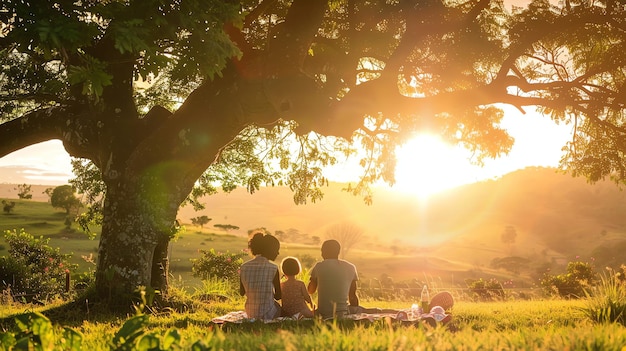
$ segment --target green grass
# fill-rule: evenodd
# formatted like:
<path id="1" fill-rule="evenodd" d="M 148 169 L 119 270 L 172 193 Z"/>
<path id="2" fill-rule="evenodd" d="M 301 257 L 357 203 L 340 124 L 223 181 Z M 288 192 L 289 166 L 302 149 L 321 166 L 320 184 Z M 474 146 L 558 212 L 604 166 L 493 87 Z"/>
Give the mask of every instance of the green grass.
<path id="1" fill-rule="evenodd" d="M 501 281 L 514 280 L 516 288 L 533 289 L 535 283 L 528 271 L 517 275 L 500 270 L 492 269 L 485 265 L 474 262 L 478 257 L 485 258 L 486 253 L 481 251 L 480 255 L 468 254 L 466 245 L 446 245 L 445 248 L 413 251 L 395 255 L 381 244 L 392 237 L 380 236 L 377 245 L 367 240 L 359 247 L 353 248 L 346 258 L 355 264 L 364 283 L 380 278 L 384 273 L 390 276 L 396 281 L 425 280 L 444 287 L 461 289 L 466 287 L 466 279 L 495 278 Z M 50 238 L 50 246 L 61 248 L 61 252 L 72 254 L 71 262 L 79 265 L 81 273 L 94 268 L 93 264 L 85 261 L 82 257 L 96 259 L 99 236 L 92 240 L 79 230 L 75 222 L 68 231 L 64 224 L 65 215 L 63 210 L 53 208 L 49 203 L 39 201 L 10 199 L 18 204 L 11 215 L 0 214 L 0 231 L 24 228 L 30 234 Z M 186 230 L 179 238 L 171 243 L 170 252 L 170 271 L 174 279 L 183 279 L 189 287 L 201 285 L 191 274 L 192 259 L 199 257 L 198 250 L 212 248 L 218 251 L 226 251 L 237 252 L 247 247 L 245 234 L 234 234 L 214 233 L 215 229 L 207 225 L 204 229 L 184 223 Z M 321 260 L 319 245 L 308 245 L 283 242 L 277 262 L 287 255 L 299 257 L 307 255 Z M 6 243 L 0 237 L 0 256 L 6 255 L 7 249 Z M 98 227 L 93 231 L 99 233 Z"/>
<path id="2" fill-rule="evenodd" d="M 428 253 L 417 253 L 413 255 L 394 255 L 389 251 L 378 251 L 370 246 L 352 249 L 346 258 L 356 265 L 362 282 L 366 284 L 384 274 L 391 276 L 396 282 L 412 280 L 428 281 L 436 287 L 442 287 L 460 289 L 466 286 L 465 279 L 470 278 L 474 279 L 495 277 L 503 281 L 513 279 L 526 287 L 533 285 L 524 275 L 512 277 L 508 274 L 482 267 L 478 271 L 472 264 L 444 259 Z M 61 253 L 72 254 L 71 262 L 79 265 L 78 273 L 93 270 L 98 248 L 99 228 L 94 229 L 97 235 L 93 240 L 74 223 L 69 230 L 64 226 L 65 214 L 63 210 L 53 208 L 49 203 L 26 200 L 10 200 L 16 202 L 16 206 L 12 214 L 0 214 L 0 234 L 7 230 L 18 230 L 23 227 L 29 234 L 50 238 L 50 246 L 60 248 Z M 247 237 L 239 234 L 212 233 L 213 228 L 201 228 L 185 223 L 186 230 L 170 244 L 170 271 L 172 278 L 187 288 L 201 287 L 202 282 L 193 276 L 191 271 L 192 259 L 200 257 L 199 250 L 209 250 L 237 252 L 247 248 Z M 319 246 L 290 243 L 281 243 L 280 253 L 276 262 L 287 256 L 303 257 L 307 255 L 316 259 L 321 259 Z M 7 255 L 8 245 L 0 236 L 0 256 Z"/>
<path id="3" fill-rule="evenodd" d="M 210 303 L 192 302 L 193 310 L 183 313 L 173 311 L 151 315 L 143 332 L 163 336 L 169 330 L 176 330 L 181 337 L 180 348 L 187 350 L 197 341 L 202 340 L 207 347 L 216 350 L 621 350 L 626 341 L 626 329 L 620 324 L 593 324 L 580 310 L 587 302 L 583 300 L 520 301 L 479 303 L 459 301 L 453 309 L 454 318 L 453 329 L 442 327 L 432 329 L 422 325 L 403 324 L 390 320 L 367 322 L 344 321 L 328 322 L 308 320 L 265 324 L 260 322 L 236 324 L 215 325 L 210 322 L 212 318 L 227 311 L 242 309 L 243 299 L 235 298 L 231 301 Z M 102 316 L 87 316 L 86 321 L 70 321 L 66 323 L 56 317 L 55 324 L 69 326 L 83 334 L 83 350 L 105 350 L 113 336 L 128 318 Z M 385 307 L 400 308 L 407 307 L 403 302 L 389 301 Z M 41 308 L 43 313 L 53 314 L 51 309 Z M 4 309 L 0 314 L 5 317 L 12 314 Z M 24 313 L 24 307 L 16 309 L 13 313 Z"/>
<path id="4" fill-rule="evenodd" d="M 452 311 L 454 316 L 453 331 L 445 328 L 433 329 L 383 320 L 372 322 L 341 321 L 334 323 L 315 321 L 291 321 L 271 324 L 249 323 L 220 326 L 211 323 L 211 319 L 231 311 L 243 309 L 244 299 L 235 295 L 224 301 L 207 299 L 203 296 L 226 295 L 226 287 L 201 282 L 191 276 L 191 259 L 199 256 L 198 250 L 213 248 L 217 251 L 238 251 L 247 247 L 246 238 L 242 236 L 219 234 L 189 226 L 171 246 L 172 290 L 169 297 L 178 302 L 175 309 L 162 309 L 151 315 L 142 332 L 163 336 L 169 330 L 176 330 L 181 336 L 180 347 L 186 350 L 199 339 L 214 350 L 563 350 L 621 350 L 626 343 L 626 329 L 620 324 L 603 321 L 598 323 L 593 322 L 594 311 L 601 309 L 608 310 L 601 300 L 591 298 L 587 300 L 509 300 L 502 302 L 472 302 L 456 291 L 457 303 Z M 63 308 L 62 302 L 42 307 L 19 304 L 5 301 L 0 307 L 0 333 L 15 329 L 11 321 L 15 316 L 32 311 L 40 311 L 49 317 L 55 325 L 73 328 L 83 335 L 82 350 L 108 350 L 111 340 L 130 316 L 116 316 L 96 307 L 86 311 L 82 308 Z M 89 240 L 85 234 L 65 230 L 63 212 L 52 208 L 48 203 L 18 201 L 14 214 L 0 214 L 0 230 L 22 228 L 34 235 L 42 235 L 51 239 L 51 245 L 60 247 L 63 252 L 73 252 L 74 258 L 86 270 L 89 266 L 79 256 L 96 254 L 97 240 Z M 356 264 L 364 280 L 387 272 L 394 277 L 405 269 L 404 275 L 427 280 L 436 288 L 454 287 L 453 281 L 462 282 L 464 270 L 455 271 L 445 262 L 431 257 L 397 256 L 379 252 L 354 250 L 348 258 Z M 362 305 L 369 307 L 408 309 L 413 301 L 409 298 L 394 297 L 383 300 L 361 299 Z M 281 248 L 277 263 L 285 256 L 302 256 L 306 254 L 319 258 L 319 247 L 286 243 Z M 421 269 L 426 265 L 434 269 L 425 274 Z M 0 255 L 5 255 L 7 247 L 3 246 Z M 616 304 L 624 300 L 619 294 Z"/>
<path id="5" fill-rule="evenodd" d="M 23 228 L 29 231 L 38 231 L 54 233 L 60 231 L 64 228 L 65 212 L 60 210 L 54 209 L 49 203 L 26 200 L 9 199 L 8 201 L 14 201 L 16 204 L 12 212 L 8 214 L 5 212 L 0 213 L 1 228 Z"/>

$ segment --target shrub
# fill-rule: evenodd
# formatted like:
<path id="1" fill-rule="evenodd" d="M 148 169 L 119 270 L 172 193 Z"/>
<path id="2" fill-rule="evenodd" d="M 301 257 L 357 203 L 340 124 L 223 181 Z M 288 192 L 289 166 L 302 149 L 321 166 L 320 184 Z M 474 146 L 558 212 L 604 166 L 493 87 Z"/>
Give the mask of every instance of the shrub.
<path id="1" fill-rule="evenodd" d="M 18 260 L 12 257 L 0 257 L 0 281 L 2 289 L 9 289 L 9 291 L 20 292 L 24 292 L 26 290 L 26 280 L 21 278 L 29 275 L 28 268 Z"/>
<path id="2" fill-rule="evenodd" d="M 239 282 L 239 270 L 243 262 L 243 258 L 247 256 L 246 252 L 233 253 L 227 252 L 225 253 L 217 252 L 213 249 L 208 250 L 200 250 L 202 255 L 200 258 L 192 260 L 192 272 L 195 277 L 198 277 L 204 280 L 215 279 L 229 281 L 234 286 Z"/>
<path id="3" fill-rule="evenodd" d="M 10 214 L 13 210 L 16 204 L 14 201 L 10 201 L 2 200 L 3 210 L 6 214 Z"/>
<path id="4" fill-rule="evenodd" d="M 72 255 L 61 254 L 58 248 L 53 248 L 48 245 L 49 239 L 35 238 L 23 230 L 5 231 L 4 235 L 9 245 L 9 256 L 0 259 L 0 282 L 2 290 L 9 287 L 14 294 L 23 295 L 27 301 L 35 299 L 44 299 L 65 292 L 66 275 L 78 265 L 67 262 Z"/>
<path id="5" fill-rule="evenodd" d="M 471 294 L 476 298 L 483 300 L 489 300 L 500 299 L 504 298 L 504 291 L 501 283 L 497 279 L 493 278 L 486 281 L 481 278 L 477 280 L 466 280 L 466 283 Z"/>
<path id="6" fill-rule="evenodd" d="M 317 261 L 315 257 L 309 254 L 302 254 L 302 255 L 298 257 L 300 261 L 303 268 L 312 268 L 315 264 Z"/>
<path id="7" fill-rule="evenodd" d="M 18 190 L 18 194 L 19 199 L 32 199 L 31 186 L 31 185 L 24 184 L 22 185 L 18 185 L 16 189 L 14 190 Z"/>
<path id="8" fill-rule="evenodd" d="M 567 271 L 565 274 L 555 275 L 548 274 L 546 273 L 540 283 L 544 290 L 548 295 L 569 298 L 582 298 L 585 294 L 585 289 L 588 289 L 594 285 L 598 280 L 591 263 L 579 262 L 568 262 Z"/>

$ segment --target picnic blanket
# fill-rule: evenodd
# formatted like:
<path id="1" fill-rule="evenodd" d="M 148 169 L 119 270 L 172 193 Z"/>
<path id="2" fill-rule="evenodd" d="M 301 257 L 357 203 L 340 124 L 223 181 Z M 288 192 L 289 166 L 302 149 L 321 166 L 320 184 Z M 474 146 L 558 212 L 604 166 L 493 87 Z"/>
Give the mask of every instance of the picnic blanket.
<path id="1" fill-rule="evenodd" d="M 224 315 L 213 318 L 212 322 L 217 324 L 232 323 L 253 322 L 257 320 L 253 318 L 248 318 L 248 317 L 245 311 L 233 311 Z M 298 316 L 300 315 L 296 315 L 291 317 L 280 317 L 270 320 L 261 320 L 265 323 L 274 323 L 289 320 L 298 320 L 305 319 Z"/>
<path id="2" fill-rule="evenodd" d="M 407 309 L 405 310 L 401 310 L 397 313 L 360 313 L 348 314 L 343 317 L 345 319 L 374 321 L 386 318 L 390 318 L 394 320 L 407 321 L 412 322 L 420 320 L 425 315 L 415 315 L 411 309 Z M 213 318 L 211 322 L 218 324 L 252 322 L 257 321 L 254 319 L 249 319 L 245 311 L 233 311 L 224 315 Z M 263 320 L 264 323 L 275 323 L 283 321 L 313 319 L 311 318 L 303 318 L 298 314 L 291 317 L 281 317 L 270 320 Z"/>

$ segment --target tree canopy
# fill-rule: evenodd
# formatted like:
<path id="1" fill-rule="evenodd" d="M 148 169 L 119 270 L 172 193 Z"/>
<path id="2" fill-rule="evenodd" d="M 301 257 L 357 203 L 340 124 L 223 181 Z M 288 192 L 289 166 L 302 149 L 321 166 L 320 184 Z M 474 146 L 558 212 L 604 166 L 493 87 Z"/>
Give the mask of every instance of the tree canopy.
<path id="1" fill-rule="evenodd" d="M 80 173 L 100 181 L 98 186 L 81 183 L 87 189 L 105 192 L 96 283 L 103 291 L 108 287 L 106 269 L 115 273 L 113 291 L 128 292 L 141 285 L 166 287 L 167 246 L 173 234 L 177 208 L 187 198 L 197 206 L 196 196 L 214 192 L 217 182 L 227 190 L 243 183 L 252 193 L 264 184 L 285 184 L 293 190 L 296 203 L 320 199 L 325 179 L 321 167 L 340 161 L 339 155 L 354 153 L 353 142 L 366 149 L 362 157 L 363 177 L 351 190 L 370 199 L 367 185 L 381 179 L 393 183 L 394 147 L 418 132 L 429 132 L 476 152 L 476 162 L 508 152 L 514 140 L 499 125 L 503 115 L 501 103 L 523 109 L 531 106 L 558 123 L 571 123 L 575 135 L 564 149 L 562 167 L 593 181 L 607 177 L 624 182 L 625 49 L 626 15 L 623 0 L 567 0 L 557 6 L 545 0 L 531 0 L 527 7 L 509 7 L 499 0 L 291 0 L 128 0 L 122 1 L 26 0 L 20 1 L 0 0 L 0 156 L 44 140 L 59 139 L 82 168 Z"/>
<path id="2" fill-rule="evenodd" d="M 74 189 L 69 185 L 63 185 L 61 186 L 55 187 L 51 194 L 50 201 L 52 206 L 56 208 L 61 208 L 65 210 L 69 216 L 71 210 L 80 206 L 81 204 L 80 200 L 76 197 Z"/>

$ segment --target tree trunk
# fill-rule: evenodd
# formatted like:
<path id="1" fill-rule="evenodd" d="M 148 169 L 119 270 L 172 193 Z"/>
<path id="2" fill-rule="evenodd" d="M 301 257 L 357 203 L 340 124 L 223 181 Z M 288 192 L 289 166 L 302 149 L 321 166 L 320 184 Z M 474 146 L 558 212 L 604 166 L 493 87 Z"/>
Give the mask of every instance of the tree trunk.
<path id="1" fill-rule="evenodd" d="M 256 85 L 238 80 L 235 73 L 227 71 L 222 78 L 195 90 L 177 111 L 137 144 L 128 143 L 113 150 L 117 157 L 102 170 L 107 189 L 96 273 L 96 289 L 103 298 L 108 299 L 110 305 L 122 303 L 129 305 L 134 291 L 143 286 L 160 290 L 164 295 L 167 291 L 169 262 L 167 254 L 170 241 L 176 229 L 176 216 L 180 205 L 191 191 L 196 181 L 215 160 L 221 149 L 231 141 L 250 121 L 244 116 L 241 101 L 250 102 L 249 91 L 255 91 Z M 263 120 L 259 111 L 254 115 L 257 121 L 269 123 L 276 119 L 272 109 Z"/>
<path id="2" fill-rule="evenodd" d="M 168 260 L 167 256 L 169 243 L 173 234 L 177 211 L 180 202 L 166 196 L 170 200 L 163 204 L 163 198 L 155 202 L 156 198 L 168 192 L 144 192 L 140 189 L 154 189 L 150 184 L 128 182 L 119 187 L 109 185 L 105 202 L 102 231 L 98 252 L 98 260 L 96 272 L 96 291 L 113 309 L 125 309 L 130 308 L 138 290 L 143 287 L 150 287 L 165 293 L 167 288 Z M 147 177 L 142 180 L 148 183 Z"/>

